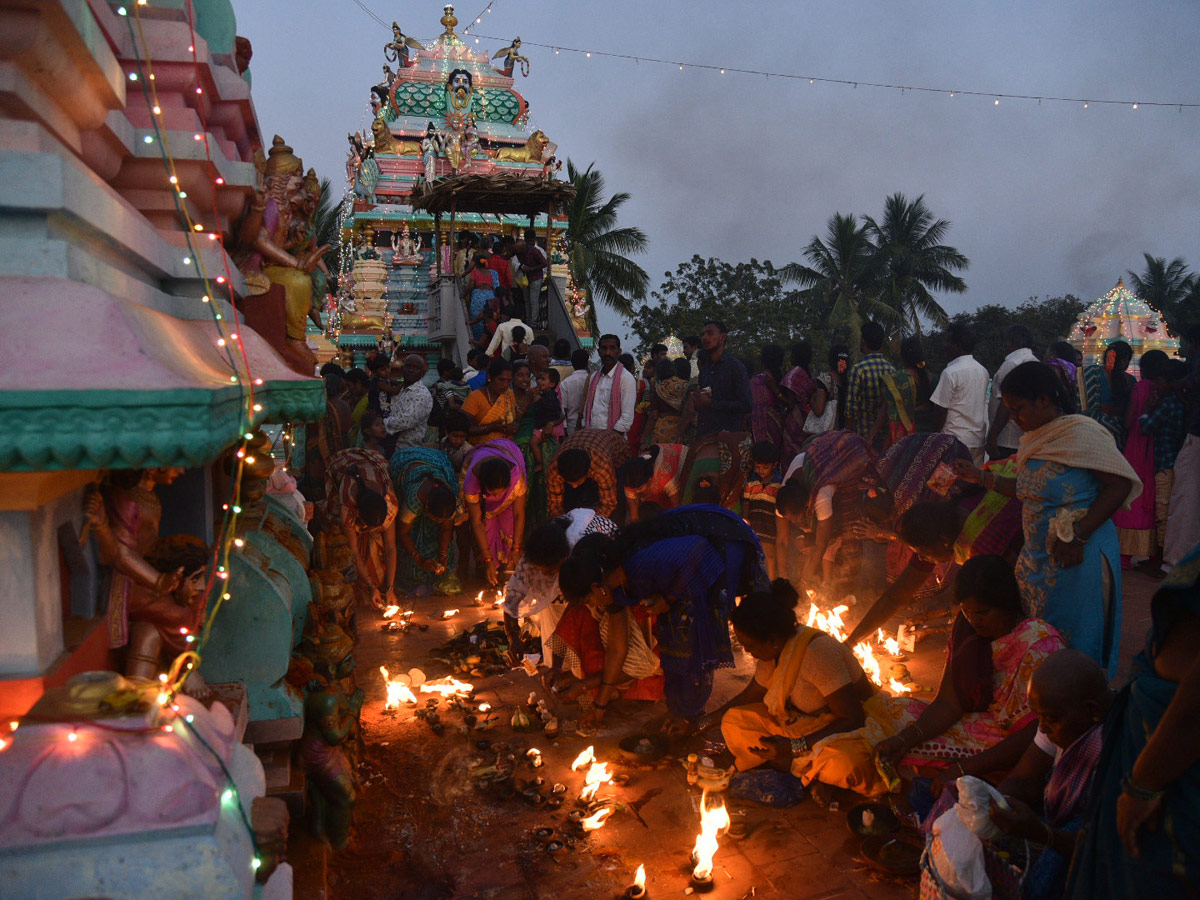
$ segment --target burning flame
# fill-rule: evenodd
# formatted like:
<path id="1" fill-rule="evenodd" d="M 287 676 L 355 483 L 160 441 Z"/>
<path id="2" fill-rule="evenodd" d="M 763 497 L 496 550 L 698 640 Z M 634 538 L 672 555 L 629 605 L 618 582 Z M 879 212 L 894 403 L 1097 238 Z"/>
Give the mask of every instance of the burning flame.
<path id="1" fill-rule="evenodd" d="M 897 695 L 910 693 L 911 689 L 893 678 L 889 682 L 888 687 L 893 693 Z"/>
<path id="2" fill-rule="evenodd" d="M 492 708 L 491 704 L 485 702 L 478 705 L 479 712 L 485 713 L 489 712 Z"/>
<path id="3" fill-rule="evenodd" d="M 383 610 L 382 617 L 385 619 L 391 618 L 395 616 L 399 613 L 400 609 L 399 605 L 389 605 Z"/>
<path id="4" fill-rule="evenodd" d="M 843 604 L 835 607 L 827 613 L 823 611 L 814 603 L 810 603 L 810 613 L 806 624 L 810 627 L 814 627 L 829 634 L 839 641 L 844 642 L 848 636 L 844 629 L 843 614 L 849 610 L 849 606 Z"/>
<path id="5" fill-rule="evenodd" d="M 595 760 L 594 750 L 594 746 L 589 746 L 579 754 L 571 765 L 571 769 L 574 771 L 581 769 Z"/>
<path id="6" fill-rule="evenodd" d="M 609 806 L 599 810 L 594 814 L 581 820 L 580 824 L 584 832 L 590 832 L 599 829 L 605 824 L 605 820 L 612 814 L 613 810 Z"/>
<path id="7" fill-rule="evenodd" d="M 882 629 L 877 629 L 877 643 L 881 644 L 889 655 L 895 657 L 901 654 L 900 646 L 898 640 L 894 637 L 887 637 L 885 633 Z"/>
<path id="8" fill-rule="evenodd" d="M 472 684 L 460 682 L 451 676 L 446 677 L 421 684 L 419 689 L 421 693 L 428 693 L 439 694 L 443 697 L 449 697 L 453 696 L 464 697 L 474 689 Z"/>
<path id="9" fill-rule="evenodd" d="M 879 686 L 883 685 L 881 665 L 868 643 L 864 641 L 855 646 L 853 650 L 868 678 L 875 684 Z"/>
<path id="10" fill-rule="evenodd" d="M 391 680 L 388 669 L 380 665 L 380 671 L 385 681 L 387 692 L 384 710 L 399 709 L 401 702 L 418 703 L 417 699 L 406 682 Z"/>
<path id="11" fill-rule="evenodd" d="M 448 619 L 459 613 L 460 609 L 454 608 L 452 609 L 447 609 L 443 611 L 442 616 L 443 619 Z"/>
<path id="12" fill-rule="evenodd" d="M 475 599 L 475 603 L 477 606 L 482 605 L 483 600 L 485 593 L 484 589 L 478 592 L 478 593 Z"/>
<path id="13" fill-rule="evenodd" d="M 701 798 L 700 810 L 701 816 L 701 829 L 693 849 L 693 858 L 695 862 L 693 876 L 699 880 L 706 880 L 711 877 L 713 869 L 713 858 L 718 847 L 717 836 L 729 828 L 730 818 L 723 801 L 719 800 L 718 805 L 708 808 L 708 795 L 706 791 Z"/>
<path id="14" fill-rule="evenodd" d="M 633 886 L 640 890 L 645 890 L 646 876 L 644 864 L 640 864 L 636 872 L 634 879 Z"/>
<path id="15" fill-rule="evenodd" d="M 599 762 L 593 762 L 585 776 L 585 784 L 580 793 L 580 799 L 585 802 L 592 802 L 599 790 L 601 785 L 612 781 L 613 775 L 607 770 L 607 763 Z"/>

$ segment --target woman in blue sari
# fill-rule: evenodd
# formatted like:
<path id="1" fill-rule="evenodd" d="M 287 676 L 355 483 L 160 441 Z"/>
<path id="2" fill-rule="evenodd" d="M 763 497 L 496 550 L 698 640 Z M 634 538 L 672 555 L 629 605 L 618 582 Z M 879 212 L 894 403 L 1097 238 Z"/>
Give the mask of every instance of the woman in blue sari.
<path id="1" fill-rule="evenodd" d="M 1000 388 L 1011 419 L 1024 432 L 1018 447 L 1016 478 L 1001 477 L 993 471 L 981 471 L 966 461 L 955 463 L 959 477 L 1021 500 L 1024 543 L 1015 570 L 1027 614 L 1052 624 L 1066 639 L 1069 646 L 1091 655 L 1112 678 L 1116 673 L 1120 627 L 1120 554 L 1112 514 L 1140 494 L 1141 482 L 1104 427 L 1086 416 L 1064 414 L 1067 402 L 1059 379 L 1046 364 L 1030 361 L 1013 368 Z"/>
<path id="2" fill-rule="evenodd" d="M 487 259 L 480 255 L 475 258 L 475 264 L 465 277 L 465 285 L 469 295 L 469 320 L 473 339 L 478 340 L 483 337 L 484 327 L 482 323 L 483 313 L 489 302 L 495 301 L 499 281 L 497 273 L 488 267 Z"/>
<path id="3" fill-rule="evenodd" d="M 1200 880 L 1200 659 L 1195 648 L 1200 642 L 1200 546 L 1175 567 L 1154 596 L 1151 607 L 1152 625 L 1145 650 L 1135 659 L 1132 681 L 1121 691 L 1107 719 L 1092 805 L 1072 862 L 1065 896 L 1078 900 L 1117 900 L 1132 897 L 1152 897 L 1156 900 L 1195 897 Z"/>
<path id="4" fill-rule="evenodd" d="M 1096 420 L 1111 433 L 1118 446 L 1123 449 L 1127 436 L 1125 420 L 1125 413 L 1135 381 L 1127 371 L 1133 355 L 1132 347 L 1126 341 L 1114 341 L 1106 348 L 1102 365 L 1081 366 L 1077 371 L 1078 384 L 1081 413 Z"/>
<path id="5" fill-rule="evenodd" d="M 741 517 L 718 505 L 691 505 L 677 508 L 625 528 L 617 539 L 598 551 L 585 547 L 572 567 L 587 570 L 568 580 L 579 582 L 583 600 L 598 590 L 614 612 L 640 603 L 656 618 L 654 628 L 665 682 L 664 687 L 669 716 L 664 729 L 679 734 L 702 715 L 712 689 L 715 669 L 735 665 L 730 643 L 728 617 L 737 597 L 769 586 L 764 557 L 758 538 Z M 595 702 L 596 720 L 602 718 L 623 663 L 624 647 L 620 642 L 608 642 L 603 682 Z M 583 557 L 588 551 L 595 554 L 591 562 Z M 560 574 L 560 585 L 568 592 Z"/>

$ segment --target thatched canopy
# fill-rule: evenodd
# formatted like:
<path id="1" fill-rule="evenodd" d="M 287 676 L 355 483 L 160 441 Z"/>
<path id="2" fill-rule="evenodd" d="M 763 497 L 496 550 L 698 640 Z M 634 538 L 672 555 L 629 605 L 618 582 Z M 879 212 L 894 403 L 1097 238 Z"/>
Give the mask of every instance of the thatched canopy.
<path id="1" fill-rule="evenodd" d="M 537 216 L 555 205 L 570 201 L 575 193 L 574 185 L 563 181 L 537 179 L 501 174 L 467 174 L 441 177 L 431 184 L 421 181 L 416 184 L 409 198 L 413 207 L 438 215 L 452 212 L 463 213 L 513 214 L 529 216 Z"/>

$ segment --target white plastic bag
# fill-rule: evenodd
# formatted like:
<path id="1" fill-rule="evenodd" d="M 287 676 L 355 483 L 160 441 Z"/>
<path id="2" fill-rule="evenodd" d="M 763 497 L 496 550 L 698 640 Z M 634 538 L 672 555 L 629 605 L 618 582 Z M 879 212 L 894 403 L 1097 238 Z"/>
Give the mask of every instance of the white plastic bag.
<path id="1" fill-rule="evenodd" d="M 957 807 L 964 824 L 979 838 L 985 841 L 994 839 L 1001 833 L 991 820 L 990 807 L 992 802 L 1006 811 L 1009 807 L 1003 796 L 987 782 L 972 776 L 964 776 L 957 779 L 958 798 Z"/>
<path id="2" fill-rule="evenodd" d="M 964 824 L 957 805 L 941 815 L 934 823 L 930 851 L 930 856 L 938 877 L 945 887 L 947 894 L 963 900 L 991 900 L 992 894 L 991 885 L 985 870 L 982 841 Z"/>

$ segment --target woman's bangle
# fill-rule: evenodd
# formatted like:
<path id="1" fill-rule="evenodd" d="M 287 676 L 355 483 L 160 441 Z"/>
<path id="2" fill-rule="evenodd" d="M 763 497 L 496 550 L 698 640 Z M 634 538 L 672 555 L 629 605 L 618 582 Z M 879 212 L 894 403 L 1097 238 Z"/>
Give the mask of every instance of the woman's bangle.
<path id="1" fill-rule="evenodd" d="M 790 746 L 793 756 L 795 756 L 808 753 L 810 748 L 806 738 L 796 738 L 790 740 Z"/>
<path id="2" fill-rule="evenodd" d="M 956 763 L 958 770 L 958 777 L 963 777 L 966 775 L 965 770 L 961 761 Z"/>
<path id="3" fill-rule="evenodd" d="M 1164 794 L 1164 790 L 1153 791 L 1140 787 L 1133 781 L 1131 776 L 1127 776 L 1122 779 L 1121 783 L 1122 791 L 1127 794 L 1136 799 L 1144 801 L 1152 801 L 1160 799 Z"/>
<path id="4" fill-rule="evenodd" d="M 918 723 L 915 722 L 906 727 L 911 729 L 917 733 L 917 743 L 923 742 L 926 738 L 924 731 Z"/>

